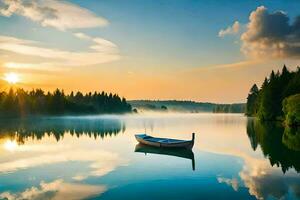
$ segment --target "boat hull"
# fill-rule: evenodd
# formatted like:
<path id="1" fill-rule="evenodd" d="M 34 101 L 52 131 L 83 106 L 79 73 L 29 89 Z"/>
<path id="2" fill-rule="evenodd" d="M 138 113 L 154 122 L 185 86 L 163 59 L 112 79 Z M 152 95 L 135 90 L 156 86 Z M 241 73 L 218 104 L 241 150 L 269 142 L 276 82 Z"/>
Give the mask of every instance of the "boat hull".
<path id="1" fill-rule="evenodd" d="M 140 143 L 146 145 L 153 146 L 153 147 L 172 148 L 183 148 L 192 149 L 194 144 L 194 140 L 175 140 L 164 138 L 155 138 L 150 136 L 144 135 L 146 134 L 143 134 L 139 135 L 135 135 L 136 140 Z"/>

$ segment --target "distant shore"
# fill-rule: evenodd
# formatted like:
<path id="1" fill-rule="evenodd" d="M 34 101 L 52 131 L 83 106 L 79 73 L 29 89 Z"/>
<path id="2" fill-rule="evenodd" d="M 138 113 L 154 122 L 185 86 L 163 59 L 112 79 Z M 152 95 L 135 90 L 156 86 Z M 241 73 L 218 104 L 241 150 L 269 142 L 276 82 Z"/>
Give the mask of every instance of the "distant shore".
<path id="1" fill-rule="evenodd" d="M 172 112 L 195 113 L 201 113 L 205 112 L 210 113 L 245 113 L 246 104 L 244 103 L 226 104 L 221 104 L 205 102 L 186 101 L 172 100 L 129 100 L 128 103 L 131 104 L 132 108 L 137 110 L 135 111 L 147 111 L 168 112 L 168 111 Z"/>

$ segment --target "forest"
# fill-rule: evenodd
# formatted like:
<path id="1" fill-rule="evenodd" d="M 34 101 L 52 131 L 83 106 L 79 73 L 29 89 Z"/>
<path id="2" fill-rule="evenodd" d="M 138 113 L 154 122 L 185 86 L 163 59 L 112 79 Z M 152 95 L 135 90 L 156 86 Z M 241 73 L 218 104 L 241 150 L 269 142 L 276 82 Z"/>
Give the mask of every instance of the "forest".
<path id="1" fill-rule="evenodd" d="M 285 65 L 284 65 L 281 71 L 276 72 L 272 71 L 269 77 L 266 77 L 260 89 L 256 84 L 253 85 L 248 95 L 246 109 L 246 115 L 258 117 L 261 121 L 284 121 L 286 125 L 293 126 L 300 126 L 300 68 L 297 67 L 296 71 L 289 71 Z"/>
<path id="2" fill-rule="evenodd" d="M 30 91 L 26 91 L 20 88 L 16 89 L 15 90 L 11 88 L 8 92 L 4 91 L 0 92 L 0 111 L 1 115 L 6 117 L 10 116 L 14 117 L 16 116 L 39 115 L 49 115 L 78 114 L 94 114 L 117 113 L 122 113 L 131 112 L 131 105 L 127 103 L 126 98 L 121 98 L 116 94 L 101 92 L 102 93 L 97 92 L 91 93 L 91 92 L 84 94 L 80 92 L 65 94 L 63 90 L 56 89 L 54 92 L 45 92 L 41 89 L 34 89 Z"/>

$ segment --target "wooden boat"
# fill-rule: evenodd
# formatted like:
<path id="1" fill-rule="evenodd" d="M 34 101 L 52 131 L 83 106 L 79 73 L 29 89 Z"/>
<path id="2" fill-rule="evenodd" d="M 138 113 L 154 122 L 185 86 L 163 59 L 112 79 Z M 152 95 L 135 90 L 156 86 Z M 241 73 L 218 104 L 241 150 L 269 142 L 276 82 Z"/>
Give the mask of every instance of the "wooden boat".
<path id="1" fill-rule="evenodd" d="M 192 136 L 192 140 L 183 140 L 164 138 L 158 138 L 150 136 L 146 134 L 136 134 L 135 137 L 136 139 L 139 143 L 147 145 L 156 147 L 173 148 L 183 148 L 192 149 L 194 144 L 195 133 L 193 133 Z"/>
<path id="2" fill-rule="evenodd" d="M 147 145 L 142 144 L 138 143 L 135 148 L 135 152 L 144 153 L 146 154 L 144 155 L 151 154 L 156 154 L 170 156 L 178 157 L 182 158 L 189 159 L 192 161 L 192 169 L 195 170 L 195 163 L 194 154 L 192 150 L 191 149 L 183 148 L 159 148 Z"/>

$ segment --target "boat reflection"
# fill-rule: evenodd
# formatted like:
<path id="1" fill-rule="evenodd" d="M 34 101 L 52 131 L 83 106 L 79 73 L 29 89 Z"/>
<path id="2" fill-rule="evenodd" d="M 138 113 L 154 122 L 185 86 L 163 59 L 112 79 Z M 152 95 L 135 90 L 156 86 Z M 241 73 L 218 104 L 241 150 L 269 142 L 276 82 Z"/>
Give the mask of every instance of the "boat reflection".
<path id="1" fill-rule="evenodd" d="M 172 156 L 188 159 L 190 159 L 192 162 L 192 166 L 193 172 L 195 169 L 195 163 L 194 154 L 192 150 L 184 148 L 171 148 L 173 149 L 167 148 L 162 148 L 154 147 L 146 145 L 141 144 L 137 144 L 135 148 L 135 152 L 145 153 L 146 156 L 148 154 L 146 153 L 152 154 L 156 154 Z"/>

